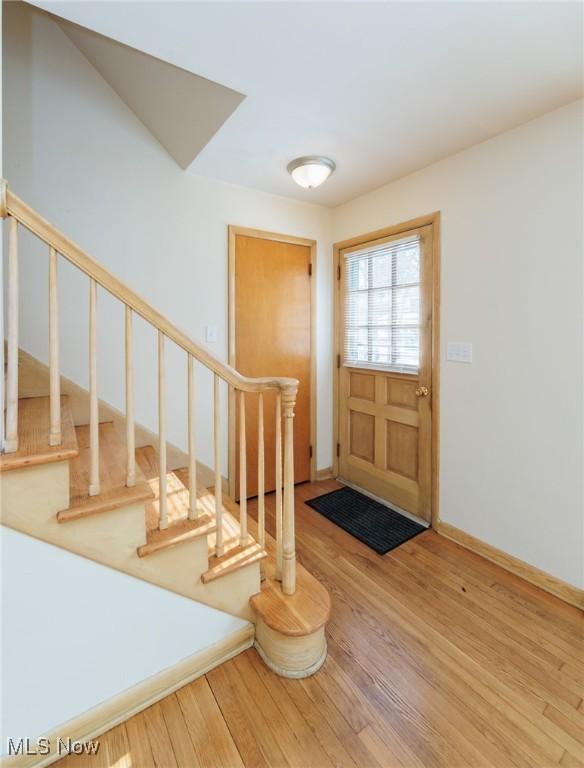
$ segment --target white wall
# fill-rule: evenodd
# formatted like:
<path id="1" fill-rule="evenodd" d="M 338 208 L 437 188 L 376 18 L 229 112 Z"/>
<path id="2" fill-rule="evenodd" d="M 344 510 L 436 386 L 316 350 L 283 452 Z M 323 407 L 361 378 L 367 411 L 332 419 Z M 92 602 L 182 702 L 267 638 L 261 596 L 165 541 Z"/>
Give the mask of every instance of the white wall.
<path id="1" fill-rule="evenodd" d="M 0 78 L 0 178 L 3 178 L 3 168 L 2 164 L 3 146 L 3 103 L 2 78 Z M 3 276 L 3 270 L 0 270 L 0 339 L 4 340 L 4 312 L 3 305 L 4 301 Z M 0 71 L 1 73 L 2 51 L 2 28 L 3 4 L 0 2 Z M 0 452 L 3 448 L 4 444 L 4 419 L 0 417 Z M 4 408 L 4 375 L 0 379 L 0 403 Z M 0 234 L 0 260 L 3 260 L 4 234 L 4 225 Z M 0 344 L 0 370 L 4 371 L 4 344 Z"/>
<path id="2" fill-rule="evenodd" d="M 442 217 L 442 239 L 440 509 L 441 519 L 576 586 L 584 585 L 583 422 L 583 231 L 582 103 L 578 101 L 337 208 L 334 214 L 334 241 L 338 241 L 439 210 Z M 472 365 L 445 362 L 447 341 L 472 341 L 474 356 Z"/>
<path id="3" fill-rule="evenodd" d="M 317 239 L 318 323 L 318 468 L 332 465 L 331 430 L 332 417 L 331 392 L 330 210 L 184 173 L 173 161 L 52 20 L 19 3 L 6 4 L 5 65 L 6 133 L 5 174 L 14 190 L 193 337 L 203 343 L 205 324 L 218 325 L 218 343 L 209 348 L 222 359 L 227 359 L 227 224 L 234 224 Z M 59 274 L 61 321 L 62 374 L 87 387 L 87 280 L 64 263 Z M 47 254 L 25 243 L 21 272 L 21 346 L 36 357 L 47 360 Z M 99 395 L 123 411 L 123 341 L 122 308 L 105 294 L 98 298 L 99 354 Z M 136 320 L 136 420 L 155 430 L 156 426 L 156 336 Z M 168 440 L 185 447 L 186 355 L 168 345 Z M 199 398 L 200 459 L 212 465 L 211 437 L 210 378 L 202 368 Z"/>
<path id="4" fill-rule="evenodd" d="M 246 621 L 14 530 L 0 525 L 0 561 L 2 565 L 1 615 L 2 623 L 2 641 L 0 655 L 3 712 L 0 722 L 0 755 L 6 755 L 9 738 L 28 737 L 32 741 L 63 726 L 62 738 L 73 730 L 67 723 L 103 703 L 110 702 L 129 690 L 218 644 L 237 638 L 250 625 Z M 39 626 L 47 627 L 40 641 Z M 91 620 L 91 632 L 86 631 Z"/>

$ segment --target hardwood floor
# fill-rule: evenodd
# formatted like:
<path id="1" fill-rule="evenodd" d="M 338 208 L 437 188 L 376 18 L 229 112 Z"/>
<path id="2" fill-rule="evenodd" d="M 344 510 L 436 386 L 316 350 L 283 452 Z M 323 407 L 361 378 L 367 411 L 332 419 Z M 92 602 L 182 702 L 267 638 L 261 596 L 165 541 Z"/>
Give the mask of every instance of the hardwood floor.
<path id="1" fill-rule="evenodd" d="M 197 768 L 284 766 L 291 768 L 327 768 L 334 766 L 385 768 L 479 767 L 584 766 L 584 618 L 581 612 L 429 530 L 381 558 L 301 502 L 337 486 L 329 481 L 297 486 L 297 544 L 300 561 L 332 591 L 333 607 L 328 630 L 328 660 L 316 676 L 300 681 L 280 679 L 264 667 L 254 649 L 240 655 L 104 735 L 97 757 L 68 757 L 57 764 L 62 768 Z M 273 533 L 273 497 L 267 497 L 268 530 Z"/>

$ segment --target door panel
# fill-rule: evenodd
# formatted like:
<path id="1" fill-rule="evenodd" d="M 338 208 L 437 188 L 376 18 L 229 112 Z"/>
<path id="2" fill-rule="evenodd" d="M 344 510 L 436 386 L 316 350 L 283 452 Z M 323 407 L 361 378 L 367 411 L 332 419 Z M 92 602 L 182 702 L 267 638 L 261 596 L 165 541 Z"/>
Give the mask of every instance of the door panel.
<path id="1" fill-rule="evenodd" d="M 418 399 L 415 392 L 417 382 L 412 381 L 394 380 L 388 380 L 387 393 L 387 404 L 396 406 L 409 408 L 415 411 L 418 409 Z"/>
<path id="2" fill-rule="evenodd" d="M 375 454 L 374 440 L 375 438 L 375 420 L 374 416 L 354 410 L 349 410 L 350 428 L 350 448 L 351 454 L 369 462 L 373 462 Z"/>
<path id="3" fill-rule="evenodd" d="M 282 242 L 237 234 L 235 238 L 235 367 L 244 375 L 253 377 L 270 376 L 294 377 L 300 381 L 294 420 L 294 482 L 310 480 L 310 407 L 311 335 L 311 292 L 309 270 L 311 251 L 309 246 Z M 253 497 L 257 492 L 258 395 L 246 394 L 247 485 L 248 495 Z M 265 491 L 272 491 L 275 487 L 275 415 L 276 393 L 266 392 L 264 398 Z M 239 485 L 239 404 L 236 408 L 236 457 L 235 476 L 237 490 Z"/>
<path id="4" fill-rule="evenodd" d="M 375 401 L 375 379 L 373 375 L 366 374 L 352 373 L 350 376 L 350 396 L 372 401 Z"/>
<path id="5" fill-rule="evenodd" d="M 418 428 L 413 426 L 385 420 L 386 434 L 386 469 L 396 472 L 415 481 L 418 481 Z"/>
<path id="6" fill-rule="evenodd" d="M 411 232 L 399 234 L 400 239 L 415 234 L 420 235 L 420 351 L 418 371 L 410 373 L 397 372 L 381 366 L 363 367 L 342 364 L 339 370 L 339 473 L 342 478 L 408 511 L 429 520 L 431 515 L 431 323 L 432 227 L 425 226 Z M 340 344 L 343 349 L 344 317 L 342 285 L 344 252 L 341 250 L 340 313 Z M 359 249 L 367 248 L 369 244 L 361 244 Z"/>

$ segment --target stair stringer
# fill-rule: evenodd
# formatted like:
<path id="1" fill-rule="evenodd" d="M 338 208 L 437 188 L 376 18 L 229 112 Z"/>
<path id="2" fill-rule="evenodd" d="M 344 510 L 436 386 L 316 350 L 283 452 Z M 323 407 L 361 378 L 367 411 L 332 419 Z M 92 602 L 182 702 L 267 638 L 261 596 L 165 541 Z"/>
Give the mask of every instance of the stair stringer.
<path id="1" fill-rule="evenodd" d="M 250 597 L 260 591 L 260 563 L 251 563 L 209 584 L 203 584 L 200 577 L 208 569 L 208 544 L 206 536 L 176 545 L 140 559 L 136 548 L 146 543 L 144 502 L 138 502 L 64 523 L 58 523 L 56 513 L 69 506 L 69 468 L 67 460 L 15 470 L 0 475 L 2 510 L 2 521 L 4 525 L 187 597 L 252 622 L 254 618 L 249 602 Z"/>

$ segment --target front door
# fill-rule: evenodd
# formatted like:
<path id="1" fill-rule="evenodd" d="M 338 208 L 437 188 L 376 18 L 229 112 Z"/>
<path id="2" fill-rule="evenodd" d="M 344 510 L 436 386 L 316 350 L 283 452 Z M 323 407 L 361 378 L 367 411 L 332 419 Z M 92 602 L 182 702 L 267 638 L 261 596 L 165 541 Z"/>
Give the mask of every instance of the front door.
<path id="1" fill-rule="evenodd" d="M 431 515 L 432 276 L 432 226 L 428 225 L 397 235 L 361 244 L 340 251 L 340 339 L 342 351 L 339 360 L 339 473 L 342 478 L 399 507 L 429 521 Z"/>
<path id="2" fill-rule="evenodd" d="M 231 278 L 234 282 L 234 366 L 241 374 L 251 377 L 275 376 L 296 378 L 300 382 L 295 409 L 294 428 L 294 482 L 310 480 L 311 460 L 310 431 L 311 405 L 311 245 L 240 234 L 236 230 Z M 247 492 L 250 497 L 257 494 L 258 397 L 246 394 Z M 264 398 L 265 491 L 275 490 L 275 392 L 265 392 Z M 238 403 L 234 403 L 234 463 L 230 472 L 232 495 L 238 497 L 239 475 Z"/>

